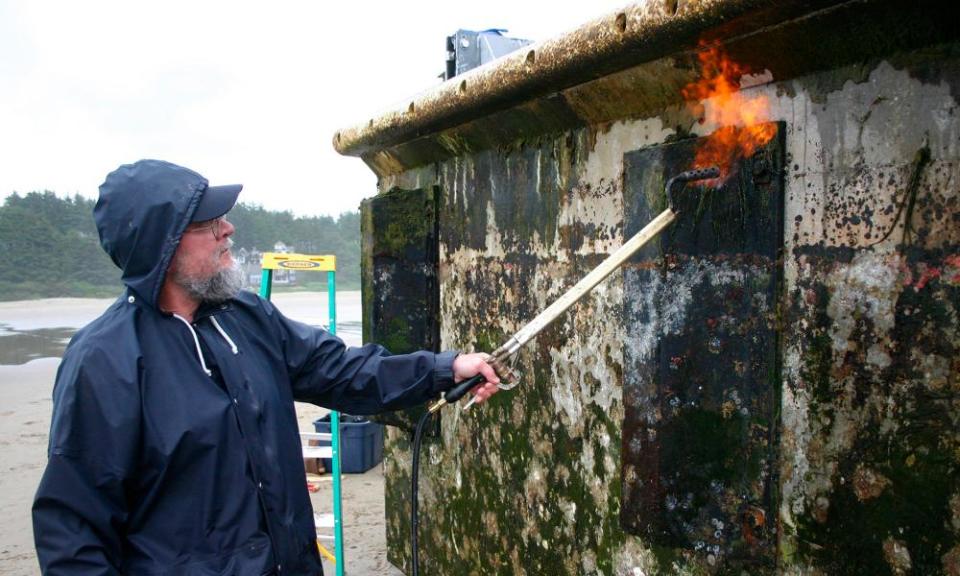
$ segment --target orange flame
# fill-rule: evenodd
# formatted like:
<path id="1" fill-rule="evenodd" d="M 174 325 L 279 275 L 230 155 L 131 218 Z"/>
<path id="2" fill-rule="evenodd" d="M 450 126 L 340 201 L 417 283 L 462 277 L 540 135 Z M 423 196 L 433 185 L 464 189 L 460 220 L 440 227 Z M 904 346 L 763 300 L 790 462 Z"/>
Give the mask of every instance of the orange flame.
<path id="1" fill-rule="evenodd" d="M 689 101 L 706 101 L 703 122 L 719 126 L 697 149 L 694 166 L 699 167 L 718 166 L 725 176 L 734 162 L 740 158 L 751 154 L 770 140 L 776 132 L 775 126 L 769 122 L 769 100 L 763 95 L 746 95 L 741 92 L 739 82 L 741 77 L 750 72 L 747 68 L 733 61 L 717 46 L 700 50 L 698 55 L 701 65 L 701 78 L 683 88 L 682 95 Z"/>

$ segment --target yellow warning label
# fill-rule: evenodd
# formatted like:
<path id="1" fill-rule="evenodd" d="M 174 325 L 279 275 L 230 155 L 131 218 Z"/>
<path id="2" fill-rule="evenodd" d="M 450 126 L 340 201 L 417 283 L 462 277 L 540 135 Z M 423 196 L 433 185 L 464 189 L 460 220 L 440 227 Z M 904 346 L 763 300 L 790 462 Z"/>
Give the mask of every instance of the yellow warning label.
<path id="1" fill-rule="evenodd" d="M 336 271 L 336 257 L 333 255 L 310 255 L 290 253 L 263 253 L 261 262 L 263 269 L 288 269 L 300 271 Z"/>

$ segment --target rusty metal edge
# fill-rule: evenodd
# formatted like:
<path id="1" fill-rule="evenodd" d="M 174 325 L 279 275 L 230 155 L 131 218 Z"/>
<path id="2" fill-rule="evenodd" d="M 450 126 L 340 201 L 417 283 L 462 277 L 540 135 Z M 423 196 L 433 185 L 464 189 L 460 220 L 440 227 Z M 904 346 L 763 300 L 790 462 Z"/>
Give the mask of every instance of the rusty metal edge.
<path id="1" fill-rule="evenodd" d="M 630 5 L 593 20 L 565 34 L 524 47 L 494 62 L 453 78 L 410 99 L 406 104 L 386 111 L 364 123 L 338 130 L 333 137 L 334 148 L 343 155 L 360 156 L 430 134 L 503 110 L 527 100 L 543 96 L 680 51 L 688 50 L 707 37 L 717 42 L 831 6 L 847 4 L 850 0 L 653 0 Z M 748 23 L 737 24 L 744 15 L 751 15 Z"/>

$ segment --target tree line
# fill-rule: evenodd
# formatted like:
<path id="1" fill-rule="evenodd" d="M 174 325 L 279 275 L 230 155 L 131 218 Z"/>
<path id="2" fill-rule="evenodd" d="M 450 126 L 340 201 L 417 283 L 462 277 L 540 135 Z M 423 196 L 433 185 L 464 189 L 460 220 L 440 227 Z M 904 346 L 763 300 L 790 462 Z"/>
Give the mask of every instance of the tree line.
<path id="1" fill-rule="evenodd" d="M 49 191 L 9 195 L 0 208 L 0 301 L 48 297 L 84 297 L 117 295 L 121 289 L 120 272 L 101 248 L 92 213 L 96 201 L 78 195 L 62 198 Z M 236 227 L 234 252 L 242 248 L 270 252 L 278 241 L 298 252 L 316 254 L 333 254 L 337 256 L 337 283 L 340 288 L 355 289 L 359 287 L 360 271 L 360 218 L 358 212 L 345 212 L 338 217 L 322 216 L 298 217 L 289 212 L 268 211 L 259 206 L 240 203 L 227 216 Z M 325 281 L 325 274 L 318 274 L 315 280 L 302 273 L 301 278 L 318 283 Z"/>

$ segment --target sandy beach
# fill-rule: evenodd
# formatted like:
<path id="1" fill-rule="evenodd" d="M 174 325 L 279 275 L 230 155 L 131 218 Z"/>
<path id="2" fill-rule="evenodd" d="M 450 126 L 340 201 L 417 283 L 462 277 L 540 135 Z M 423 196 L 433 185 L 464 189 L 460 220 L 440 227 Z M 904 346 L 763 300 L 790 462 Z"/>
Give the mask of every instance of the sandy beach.
<path id="1" fill-rule="evenodd" d="M 3 472 L 0 476 L 0 551 L 0 576 L 36 575 L 40 573 L 34 552 L 30 511 L 33 497 L 45 464 L 51 405 L 51 393 L 59 358 L 40 357 L 21 364 L 0 365 L 0 460 Z M 344 475 L 342 485 L 344 518 L 345 568 L 349 574 L 397 576 L 403 574 L 386 561 L 386 552 L 382 470 L 379 465 L 365 473 Z M 18 302 L 0 302 L 0 345 L 15 332 L 34 331 L 57 328 L 79 328 L 100 314 L 114 300 L 61 298 Z M 275 293 L 272 300 L 287 316 L 312 324 L 327 324 L 326 294 L 304 293 Z M 359 344 L 360 292 L 337 292 L 338 332 L 348 344 Z M 310 495 L 316 512 L 332 512 L 332 482 L 329 475 L 324 475 L 317 484 L 320 489 Z M 299 403 L 297 407 L 302 432 L 313 431 L 312 421 L 326 414 L 326 409 Z M 326 574 L 335 574 L 333 564 L 324 562 Z"/>

